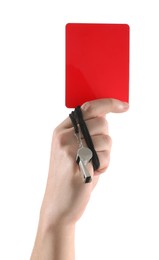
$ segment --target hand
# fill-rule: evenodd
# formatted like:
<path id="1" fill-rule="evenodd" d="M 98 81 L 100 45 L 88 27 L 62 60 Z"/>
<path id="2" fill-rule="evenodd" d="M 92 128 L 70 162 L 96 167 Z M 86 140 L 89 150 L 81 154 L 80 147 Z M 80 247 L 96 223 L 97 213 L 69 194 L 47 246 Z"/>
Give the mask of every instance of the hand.
<path id="1" fill-rule="evenodd" d="M 56 128 L 53 134 L 51 151 L 50 164 L 47 184 L 44 198 L 41 210 L 41 218 L 47 225 L 52 226 L 63 223 L 66 224 L 74 224 L 82 215 L 88 202 L 93 189 L 97 183 L 100 173 L 103 173 L 107 168 L 109 164 L 111 145 L 111 139 L 108 133 L 108 124 L 105 118 L 105 115 L 110 112 L 118 113 L 128 111 L 128 104 L 114 99 L 101 99 L 85 103 L 82 107 L 83 117 L 86 123 L 94 144 L 94 146 L 100 161 L 100 168 L 95 172 L 93 172 L 92 164 L 89 164 L 89 170 L 93 177 L 93 182 L 85 184 L 82 181 L 78 166 L 75 159 L 78 147 L 78 143 L 76 138 L 72 124 L 69 117 Z"/>
<path id="2" fill-rule="evenodd" d="M 111 139 L 108 134 L 108 125 L 104 115 L 110 112 L 123 112 L 128 110 L 128 104 L 115 99 L 101 99 L 85 103 L 82 107 L 84 120 L 85 120 L 100 161 L 100 168 L 94 173 L 91 163 L 89 166 L 89 170 L 94 180 L 90 183 L 84 184 L 80 176 L 79 168 L 76 162 L 76 156 L 78 145 L 71 122 L 69 117 L 55 129 L 52 140 L 49 173 L 44 198 L 41 209 L 39 223 L 34 246 L 31 257 L 31 260 L 63 260 L 61 259 L 75 260 L 75 254 L 74 239 L 75 231 L 75 224 L 82 214 L 89 200 L 91 193 L 97 182 L 101 173 L 103 173 L 107 168 L 109 164 L 111 145 Z"/>

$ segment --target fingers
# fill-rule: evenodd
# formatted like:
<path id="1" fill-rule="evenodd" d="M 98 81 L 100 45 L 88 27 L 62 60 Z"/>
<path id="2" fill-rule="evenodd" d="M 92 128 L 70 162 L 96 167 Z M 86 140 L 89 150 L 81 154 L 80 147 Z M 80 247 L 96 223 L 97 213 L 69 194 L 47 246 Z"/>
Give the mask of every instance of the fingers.
<path id="1" fill-rule="evenodd" d="M 91 137 L 96 151 L 97 152 L 110 151 L 112 146 L 112 140 L 110 136 L 108 135 L 95 135 L 97 136 L 93 136 Z M 86 146 L 85 140 L 82 140 L 84 146 Z"/>
<path id="2" fill-rule="evenodd" d="M 115 113 L 119 113 L 127 111 L 129 106 L 128 103 L 126 103 L 116 99 L 99 99 L 97 100 L 91 101 L 86 103 L 81 106 L 83 112 L 83 116 L 85 120 L 92 118 L 101 116 L 105 116 L 106 114 L 111 112 Z"/>
<path id="3" fill-rule="evenodd" d="M 103 117 L 96 117 L 98 118 L 89 119 L 91 120 L 86 120 L 86 124 L 88 129 L 91 136 L 96 135 L 103 134 L 105 134 L 103 135 L 108 134 L 108 124 L 107 120 Z"/>
<path id="4" fill-rule="evenodd" d="M 128 103 L 123 102 L 119 100 L 113 99 L 99 99 L 95 100 L 87 102 L 81 106 L 84 120 L 88 120 L 97 117 L 104 116 L 108 113 L 112 112 L 115 113 L 119 113 L 127 111 L 129 107 Z M 72 127 L 72 124 L 69 117 L 63 121 L 59 127 L 62 128 L 68 128 Z"/>
<path id="5" fill-rule="evenodd" d="M 100 162 L 100 166 L 99 168 L 95 173 L 95 175 L 101 174 L 102 173 L 108 168 L 110 160 L 110 152 L 108 149 L 107 151 L 97 152 L 98 157 Z"/>
<path id="6" fill-rule="evenodd" d="M 95 173 L 95 175 L 102 173 L 107 169 L 109 165 L 110 155 L 112 145 L 112 141 L 110 136 L 109 135 L 105 135 L 99 134 L 100 135 L 91 136 L 92 140 L 100 162 L 100 166 L 98 170 Z M 78 148 L 78 144 L 75 139 L 76 138 L 72 138 L 73 137 L 73 128 L 65 137 L 66 143 L 67 141 L 72 139 L 72 142 L 69 141 L 69 148 L 71 144 L 73 154 L 73 157 L 75 157 L 76 152 Z M 84 139 L 82 139 L 83 146 L 87 146 Z M 91 129 L 90 130 L 91 132 Z"/>
<path id="7" fill-rule="evenodd" d="M 99 135 L 97 136 L 92 136 L 93 144 L 94 142 L 94 147 L 97 153 L 97 155 L 99 159 L 100 163 L 100 167 L 99 168 L 95 173 L 95 175 L 105 172 L 106 169 L 108 168 L 110 159 L 110 155 L 112 143 L 112 141 L 109 135 Z"/>
<path id="8" fill-rule="evenodd" d="M 106 170 L 109 164 L 111 147 L 111 139 L 108 134 L 108 125 L 104 115 L 111 112 L 115 113 L 119 113 L 127 111 L 129 107 L 128 103 L 123 102 L 119 100 L 113 99 L 97 99 L 99 100 L 89 101 L 81 106 L 83 117 L 86 123 L 94 145 L 96 151 L 100 162 L 100 168 L 93 174 L 98 175 Z M 69 117 L 57 127 L 58 133 L 61 133 L 63 137 L 62 142 L 68 145 L 64 147 L 68 147 L 72 149 L 72 154 L 74 157 L 77 149 L 78 143 L 75 142 L 74 129 L 71 121 Z"/>
<path id="9" fill-rule="evenodd" d="M 98 123 L 99 124 L 97 124 L 99 128 L 95 131 L 95 128 L 91 128 L 89 124 L 89 130 L 94 145 L 94 149 L 96 150 L 100 163 L 100 167 L 96 173 L 97 174 L 104 172 L 107 168 L 109 164 L 110 152 L 111 152 L 112 142 L 111 138 L 107 133 L 107 129 L 106 131 L 105 127 Z M 62 138 L 59 141 L 61 147 L 61 145 L 67 149 L 67 153 L 69 153 L 73 159 L 73 161 L 75 160 L 78 147 L 79 147 L 78 141 L 74 134 L 74 129 L 72 128 L 65 130 L 62 131 L 64 132 L 57 137 L 56 135 L 55 139 L 57 139 Z M 83 146 L 87 147 L 86 143 L 84 139 L 82 139 Z M 93 121 L 96 119 L 91 119 L 93 120 L 89 120 L 89 121 Z M 95 134 L 96 135 L 91 135 L 93 134 Z M 101 130 L 102 128 L 102 132 Z"/>
<path id="10" fill-rule="evenodd" d="M 100 174 L 105 172 L 109 165 L 110 159 L 110 152 L 108 149 L 107 151 L 97 152 L 98 157 L 100 161 L 100 165 L 99 169 L 94 172 L 94 176 L 100 175 Z M 88 165 L 88 169 L 90 170 L 92 166 L 90 165 L 92 164 Z"/>

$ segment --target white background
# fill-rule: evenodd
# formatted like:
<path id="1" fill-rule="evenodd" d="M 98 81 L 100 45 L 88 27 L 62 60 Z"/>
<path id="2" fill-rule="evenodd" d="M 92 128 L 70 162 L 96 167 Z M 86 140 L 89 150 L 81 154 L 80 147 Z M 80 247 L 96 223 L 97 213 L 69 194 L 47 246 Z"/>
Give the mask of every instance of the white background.
<path id="1" fill-rule="evenodd" d="M 90 203 L 84 215 L 77 225 L 76 234 L 76 260 L 92 259 L 123 260 L 153 260 L 159 259 L 159 161 L 158 156 L 159 136 L 158 116 L 159 108 L 158 100 L 159 76 L 159 49 L 159 31 L 158 27 L 159 21 L 157 0 L 145 1 L 112 0 L 108 1 L 88 1 L 84 0 L 76 1 L 41 1 L 31 0 L 23 1 L 0 0 L 0 7 L 0 259 L 7 260 L 25 260 L 29 259 L 33 245 L 37 226 L 39 211 L 47 177 L 50 151 L 50 146 L 53 130 L 69 113 L 64 104 L 65 65 L 64 52 L 64 27 L 67 22 L 129 23 L 131 29 L 130 104 L 130 112 L 123 114 L 112 114 L 108 115 L 113 146 L 109 170 L 102 176 L 98 185 L 92 195 Z"/>

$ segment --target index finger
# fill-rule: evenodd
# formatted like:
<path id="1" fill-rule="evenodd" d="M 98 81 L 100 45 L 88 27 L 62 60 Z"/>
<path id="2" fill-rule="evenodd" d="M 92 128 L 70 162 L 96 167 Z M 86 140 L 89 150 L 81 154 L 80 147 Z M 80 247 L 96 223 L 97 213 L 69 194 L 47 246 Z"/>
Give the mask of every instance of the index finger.
<path id="1" fill-rule="evenodd" d="M 83 119 L 86 120 L 101 116 L 105 116 L 107 114 L 111 112 L 116 113 L 120 113 L 125 112 L 128 110 L 129 106 L 129 104 L 116 99 L 109 98 L 106 99 L 99 99 L 91 101 L 84 103 L 81 107 L 83 115 Z M 72 127 L 72 124 L 69 117 L 68 117 L 61 123 L 60 127 L 64 128 L 68 128 Z"/>

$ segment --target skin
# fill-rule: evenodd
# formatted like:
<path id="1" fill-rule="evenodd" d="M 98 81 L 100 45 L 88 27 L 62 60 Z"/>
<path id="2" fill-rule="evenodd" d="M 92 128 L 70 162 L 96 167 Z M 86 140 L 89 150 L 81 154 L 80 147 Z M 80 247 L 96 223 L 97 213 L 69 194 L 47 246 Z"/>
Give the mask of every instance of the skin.
<path id="1" fill-rule="evenodd" d="M 91 101 L 82 105 L 83 116 L 86 123 L 94 144 L 94 146 L 100 161 L 100 168 L 94 173 L 91 163 L 88 165 L 88 169 L 93 177 L 93 181 L 85 185 L 82 181 L 78 166 L 75 161 L 78 145 L 71 122 L 68 116 L 54 131 L 52 139 L 50 161 L 48 177 L 45 193 L 41 208 L 37 233 L 34 246 L 30 260 L 75 260 L 75 254 L 74 245 L 75 227 L 76 223 L 82 215 L 87 205 L 93 190 L 97 183 L 101 173 L 105 172 L 109 164 L 112 141 L 108 133 L 108 125 L 105 115 L 110 112 L 119 113 L 128 111 L 128 104 L 114 99 L 101 99 L 97 100 Z M 84 140 L 82 145 L 85 145 Z"/>

